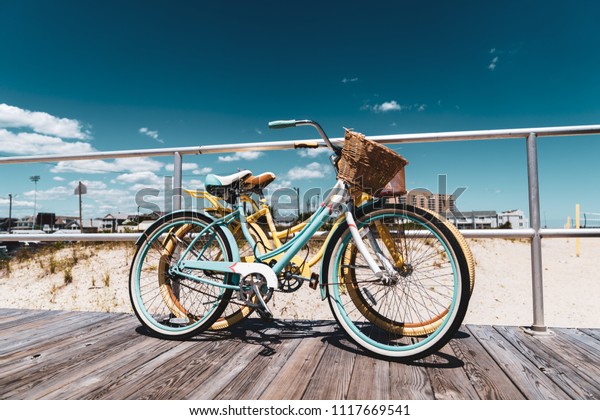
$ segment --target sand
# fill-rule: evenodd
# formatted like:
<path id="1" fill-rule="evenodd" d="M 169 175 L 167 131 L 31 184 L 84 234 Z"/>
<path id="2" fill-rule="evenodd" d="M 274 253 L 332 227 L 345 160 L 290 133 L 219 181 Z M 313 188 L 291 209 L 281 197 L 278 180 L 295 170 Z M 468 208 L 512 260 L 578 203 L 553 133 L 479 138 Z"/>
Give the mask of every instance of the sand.
<path id="1" fill-rule="evenodd" d="M 134 251 L 133 244 L 113 244 L 93 245 L 79 244 L 71 247 L 39 253 L 19 262 L 13 259 L 10 263 L 10 272 L 0 268 L 0 308 L 10 308 L 118 312 L 132 313 L 128 292 L 129 265 Z M 476 261 L 476 283 L 464 324 L 530 326 L 533 320 L 529 242 L 521 240 L 486 239 L 468 240 Z M 575 256 L 575 239 L 544 239 L 543 244 L 544 305 L 545 325 L 552 327 L 600 328 L 600 270 L 598 262 L 600 254 L 600 239 L 581 239 L 581 256 Z M 295 293 L 275 293 L 269 305 L 277 318 L 292 319 L 332 319 L 327 301 L 322 301 L 319 293 L 305 285 Z"/>

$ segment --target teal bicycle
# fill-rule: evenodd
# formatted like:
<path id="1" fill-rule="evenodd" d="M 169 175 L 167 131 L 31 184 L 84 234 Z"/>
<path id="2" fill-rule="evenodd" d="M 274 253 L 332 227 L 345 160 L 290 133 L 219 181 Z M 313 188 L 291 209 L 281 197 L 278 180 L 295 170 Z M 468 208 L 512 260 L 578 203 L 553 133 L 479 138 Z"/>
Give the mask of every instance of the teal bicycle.
<path id="1" fill-rule="evenodd" d="M 394 360 L 407 361 L 419 359 L 437 351 L 453 337 L 463 321 L 469 301 L 472 271 L 458 232 L 430 211 L 376 197 L 376 190 L 388 183 L 406 163 L 398 154 L 347 130 L 343 147 L 334 145 L 317 123 L 309 120 L 272 121 L 269 128 L 282 128 L 306 125 L 314 126 L 332 152 L 331 161 L 339 178 L 329 194 L 301 231 L 276 249 L 270 249 L 247 221 L 241 196 L 253 192 L 263 194 L 256 186 L 243 183 L 252 173 L 244 170 L 228 176 L 207 175 L 206 190 L 231 204 L 231 211 L 222 217 L 187 210 L 175 211 L 158 220 L 140 237 L 131 268 L 129 288 L 133 309 L 140 322 L 153 334 L 165 339 L 186 339 L 209 329 L 230 306 L 255 308 L 262 317 L 272 317 L 267 303 L 275 290 L 294 291 L 306 281 L 320 289 L 322 299 L 327 299 L 337 323 L 358 345 L 369 352 Z M 317 231 L 330 221 L 334 222 L 318 272 L 306 278 L 302 260 L 297 255 Z M 365 201 L 360 193 L 368 189 L 372 197 Z M 243 234 L 232 235 L 233 226 Z"/>

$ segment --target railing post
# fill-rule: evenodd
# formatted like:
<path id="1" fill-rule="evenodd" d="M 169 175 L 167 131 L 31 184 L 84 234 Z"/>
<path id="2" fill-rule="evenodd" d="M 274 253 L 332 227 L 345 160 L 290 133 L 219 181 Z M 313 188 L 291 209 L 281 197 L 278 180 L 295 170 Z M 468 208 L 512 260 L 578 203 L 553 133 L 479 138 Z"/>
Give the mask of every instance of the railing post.
<path id="1" fill-rule="evenodd" d="M 525 330 L 533 334 L 543 334 L 547 333 L 547 327 L 545 326 L 544 315 L 543 288 L 543 276 L 541 242 L 540 230 L 541 226 L 538 171 L 537 152 L 537 134 L 533 132 L 528 135 L 526 142 L 527 150 L 528 186 L 529 204 L 530 222 L 534 232 L 531 242 L 532 293 L 533 307 L 533 324 L 530 329 Z"/>
<path id="2" fill-rule="evenodd" d="M 173 194 L 172 198 L 173 202 L 173 210 L 181 210 L 182 193 L 183 195 L 182 186 L 182 155 L 178 152 L 174 152 L 174 158 L 173 181 Z"/>

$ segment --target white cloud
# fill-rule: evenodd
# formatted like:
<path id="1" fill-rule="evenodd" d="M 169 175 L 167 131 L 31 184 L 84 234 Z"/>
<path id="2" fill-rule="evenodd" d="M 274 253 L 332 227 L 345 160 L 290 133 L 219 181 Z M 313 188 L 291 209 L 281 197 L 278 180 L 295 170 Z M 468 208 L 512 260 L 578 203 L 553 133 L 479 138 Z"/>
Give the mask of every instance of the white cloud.
<path id="1" fill-rule="evenodd" d="M 330 166 L 321 164 L 317 162 L 313 162 L 303 167 L 295 167 L 289 170 L 286 177 L 291 180 L 305 179 L 318 178 L 324 178 L 331 170 Z"/>
<path id="2" fill-rule="evenodd" d="M 54 173 L 85 173 L 89 174 L 98 173 L 131 172 L 138 172 L 147 171 L 154 172 L 160 170 L 165 164 L 153 159 L 144 157 L 138 158 L 121 158 L 115 159 L 111 162 L 100 160 L 66 161 L 61 161 L 54 167 L 50 171 Z"/>
<path id="3" fill-rule="evenodd" d="M 76 120 L 56 117 L 44 112 L 35 112 L 2 103 L 0 106 L 0 127 L 9 128 L 22 128 L 29 129 L 37 133 L 53 136 L 77 139 L 87 139 L 90 137 L 88 132 L 84 131 L 80 122 Z"/>
<path id="4" fill-rule="evenodd" d="M 209 167 L 205 167 L 205 168 L 193 170 L 192 173 L 195 175 L 205 175 L 211 173 L 213 170 L 213 168 Z"/>
<path id="5" fill-rule="evenodd" d="M 381 104 L 376 104 L 373 109 L 376 112 L 400 111 L 402 108 L 400 104 L 399 104 L 394 100 L 393 100 L 389 102 L 385 102 Z"/>
<path id="6" fill-rule="evenodd" d="M 226 156 L 219 156 L 218 160 L 222 162 L 230 162 L 242 160 L 254 160 L 258 158 L 264 154 L 262 152 L 254 151 L 248 151 L 244 152 L 236 152 L 235 154 Z"/>
<path id="7" fill-rule="evenodd" d="M 421 112 L 425 110 L 427 106 L 426 104 L 414 103 L 416 104 L 401 104 L 394 100 L 386 102 L 380 104 L 370 105 L 371 104 L 366 104 L 361 107 L 362 110 L 369 110 L 376 113 L 382 113 L 400 111 L 410 111 L 415 110 Z"/>
<path id="8" fill-rule="evenodd" d="M 492 71 L 496 70 L 496 68 L 498 65 L 498 61 L 500 58 L 501 53 L 502 55 L 502 51 L 497 51 L 495 47 L 490 50 L 490 54 L 494 55 L 494 59 L 493 57 L 491 62 L 490 60 L 490 64 L 488 64 L 488 69 Z"/>
<path id="9" fill-rule="evenodd" d="M 350 83 L 352 83 L 358 81 L 358 78 L 356 77 L 350 78 L 346 78 L 346 77 L 342 79 L 341 82 L 345 84 Z"/>
<path id="10" fill-rule="evenodd" d="M 65 178 L 59 176 L 55 176 L 54 178 L 53 176 L 53 180 L 58 182 L 62 182 L 66 180 Z"/>
<path id="11" fill-rule="evenodd" d="M 0 128 L 0 152 L 13 154 L 26 155 L 63 154 L 75 154 L 92 152 L 95 150 L 89 143 L 77 141 L 75 142 L 67 142 L 58 137 L 27 132 L 14 133 L 8 130 Z"/>
<path id="12" fill-rule="evenodd" d="M 184 182 L 184 188 L 192 190 L 201 190 L 205 188 L 205 185 L 203 181 L 195 179 L 193 179 L 188 181 Z"/>
<path id="13" fill-rule="evenodd" d="M 24 196 L 34 198 L 39 201 L 52 200 L 63 200 L 68 197 L 74 195 L 74 191 L 64 186 L 59 186 L 44 190 L 38 190 L 37 192 L 33 190 L 23 193 Z"/>
<path id="14" fill-rule="evenodd" d="M 332 153 L 330 149 L 326 147 L 319 147 L 321 148 L 305 149 L 299 150 L 298 153 L 300 157 L 315 158 L 321 155 L 327 155 Z"/>
<path id="15" fill-rule="evenodd" d="M 116 182 L 127 183 L 142 183 L 145 185 L 162 185 L 162 178 L 158 176 L 152 172 L 148 171 L 141 171 L 143 172 L 128 173 L 119 175 L 115 179 Z"/>
<path id="16" fill-rule="evenodd" d="M 34 206 L 34 202 L 32 201 L 28 201 L 18 200 L 12 199 L 12 204 L 13 208 L 20 207 L 24 207 L 33 208 Z M 5 204 L 7 207 L 11 204 L 9 198 L 6 198 L 0 197 L 0 205 L 4 206 Z"/>
<path id="17" fill-rule="evenodd" d="M 104 182 L 100 181 L 86 180 L 82 180 L 81 182 L 87 187 L 88 193 L 95 190 L 104 190 L 108 187 L 107 186 Z M 69 181 L 69 186 L 74 189 L 77 188 L 80 181 L 72 181 L 70 183 Z"/>
<path id="18" fill-rule="evenodd" d="M 95 150 L 88 142 L 76 140 L 86 140 L 90 138 L 89 132 L 85 131 L 79 121 L 71 119 L 56 117 L 44 112 L 34 112 L 2 103 L 0 107 L 0 152 L 21 155 L 59 154 L 73 154 L 93 152 Z M 75 139 L 75 141 L 66 141 L 62 138 Z"/>
<path id="19" fill-rule="evenodd" d="M 147 127 L 143 127 L 139 129 L 139 131 L 140 133 L 150 137 L 159 142 L 164 144 L 164 140 L 162 140 L 159 136 L 158 132 L 153 130 L 149 130 Z"/>
<path id="20" fill-rule="evenodd" d="M 182 163 L 182 171 L 196 170 L 198 169 L 198 165 L 195 163 Z M 174 169 L 174 164 L 168 164 L 165 166 L 165 170 L 169 171 L 173 171 Z"/>

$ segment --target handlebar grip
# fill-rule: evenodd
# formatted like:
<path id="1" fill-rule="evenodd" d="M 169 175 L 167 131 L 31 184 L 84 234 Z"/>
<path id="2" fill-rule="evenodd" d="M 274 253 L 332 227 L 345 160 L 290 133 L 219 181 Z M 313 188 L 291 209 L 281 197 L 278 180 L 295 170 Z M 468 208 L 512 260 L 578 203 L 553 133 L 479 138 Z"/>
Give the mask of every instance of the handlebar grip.
<path id="1" fill-rule="evenodd" d="M 280 129 L 294 127 L 297 125 L 298 121 L 294 120 L 279 120 L 277 121 L 270 121 L 268 125 L 270 129 Z"/>

